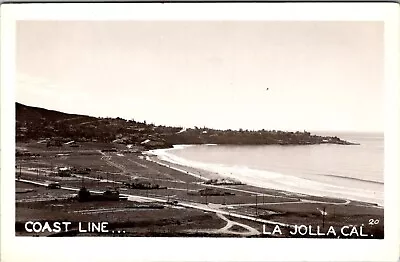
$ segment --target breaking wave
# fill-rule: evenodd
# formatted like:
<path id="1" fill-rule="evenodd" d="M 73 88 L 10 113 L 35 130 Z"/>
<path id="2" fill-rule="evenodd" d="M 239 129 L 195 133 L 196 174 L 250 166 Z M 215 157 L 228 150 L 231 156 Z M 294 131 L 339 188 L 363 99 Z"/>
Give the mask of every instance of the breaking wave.
<path id="1" fill-rule="evenodd" d="M 332 175 L 323 175 L 336 179 L 341 180 L 339 184 L 332 184 L 299 177 L 292 175 L 288 175 L 277 172 L 273 172 L 265 170 L 253 169 L 246 166 L 241 166 L 237 165 L 229 166 L 221 164 L 208 163 L 190 160 L 174 155 L 173 152 L 178 149 L 183 149 L 194 145 L 175 145 L 174 148 L 153 150 L 147 152 L 148 154 L 157 156 L 159 160 L 164 161 L 181 166 L 203 170 L 209 172 L 209 178 L 213 178 L 217 176 L 233 178 L 246 184 L 259 187 L 286 191 L 309 195 L 346 199 L 378 204 L 383 207 L 383 201 L 384 197 L 383 192 L 378 192 L 373 190 L 369 190 L 368 184 L 375 184 L 380 182 L 361 180 L 357 181 L 366 184 L 362 187 L 352 187 L 348 181 L 356 179 Z"/>

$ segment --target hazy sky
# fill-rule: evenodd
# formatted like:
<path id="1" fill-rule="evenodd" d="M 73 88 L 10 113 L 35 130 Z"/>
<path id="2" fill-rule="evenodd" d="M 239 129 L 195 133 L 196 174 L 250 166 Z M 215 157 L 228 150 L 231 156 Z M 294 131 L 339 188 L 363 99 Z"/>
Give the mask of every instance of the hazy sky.
<path id="1" fill-rule="evenodd" d="M 383 23 L 379 22 L 190 22 L 94 22 L 18 21 L 17 29 L 17 101 L 25 104 L 74 113 L 125 118 L 161 124 L 183 126 L 204 126 L 217 128 L 248 129 L 378 131 L 383 131 Z"/>

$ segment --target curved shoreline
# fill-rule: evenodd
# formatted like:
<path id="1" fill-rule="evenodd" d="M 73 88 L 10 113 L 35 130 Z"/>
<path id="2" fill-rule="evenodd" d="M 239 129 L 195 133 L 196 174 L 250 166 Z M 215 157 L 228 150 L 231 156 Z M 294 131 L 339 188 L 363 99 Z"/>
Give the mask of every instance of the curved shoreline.
<path id="1" fill-rule="evenodd" d="M 206 181 L 210 179 L 221 178 L 228 178 L 240 181 L 249 186 L 253 186 L 258 188 L 271 190 L 284 191 L 292 194 L 303 195 L 327 198 L 331 198 L 345 200 L 351 200 L 353 201 L 367 203 L 380 208 L 384 208 L 384 203 L 379 201 L 374 201 L 369 198 L 355 195 L 348 197 L 344 196 L 346 192 L 334 191 L 332 189 L 337 188 L 337 190 L 343 189 L 353 193 L 353 190 L 359 190 L 362 194 L 362 191 L 369 191 L 361 189 L 349 188 L 325 184 L 331 188 L 333 194 L 329 195 L 323 194 L 324 190 L 315 190 L 315 192 L 309 193 L 313 189 L 307 190 L 305 187 L 298 191 L 294 190 L 290 190 L 286 188 L 296 181 L 292 181 L 288 184 L 277 183 L 273 185 L 280 185 L 281 187 L 270 186 L 266 185 L 259 181 L 242 181 L 242 179 L 232 176 L 225 172 L 222 174 L 219 172 L 215 172 L 195 166 L 187 165 L 183 163 L 175 162 L 169 158 L 161 159 L 160 156 L 169 156 L 165 152 L 177 149 L 181 149 L 186 147 L 197 146 L 195 145 L 190 145 L 187 144 L 183 145 L 174 145 L 173 148 L 161 149 L 156 149 L 143 152 L 142 153 L 147 161 L 150 161 L 166 167 L 186 174 L 197 178 L 203 181 Z M 302 179 L 294 176 L 286 175 L 282 175 L 287 181 L 287 178 L 293 178 L 293 180 Z M 318 184 L 323 185 L 324 183 L 317 181 L 308 180 L 312 184 Z M 269 172 L 265 170 L 257 170 L 255 171 Z M 209 144 L 203 144 L 204 146 Z"/>

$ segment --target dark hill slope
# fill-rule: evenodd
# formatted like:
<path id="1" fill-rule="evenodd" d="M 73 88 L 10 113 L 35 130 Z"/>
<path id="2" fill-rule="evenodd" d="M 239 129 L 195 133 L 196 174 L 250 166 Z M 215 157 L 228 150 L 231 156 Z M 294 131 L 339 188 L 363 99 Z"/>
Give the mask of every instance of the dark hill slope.
<path id="1" fill-rule="evenodd" d="M 42 108 L 30 106 L 27 106 L 23 104 L 17 102 L 15 106 L 16 106 L 16 120 L 19 121 L 24 122 L 39 121 L 43 119 L 45 119 L 49 121 L 57 121 L 62 120 L 79 117 L 88 117 L 83 115 L 71 114 L 65 113 L 53 110 L 50 110 Z"/>

